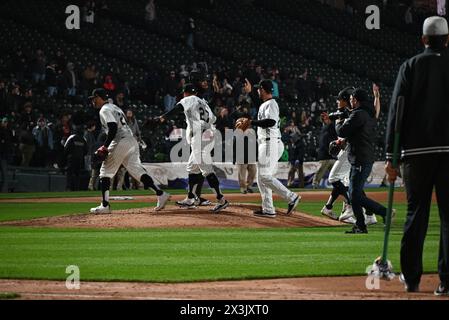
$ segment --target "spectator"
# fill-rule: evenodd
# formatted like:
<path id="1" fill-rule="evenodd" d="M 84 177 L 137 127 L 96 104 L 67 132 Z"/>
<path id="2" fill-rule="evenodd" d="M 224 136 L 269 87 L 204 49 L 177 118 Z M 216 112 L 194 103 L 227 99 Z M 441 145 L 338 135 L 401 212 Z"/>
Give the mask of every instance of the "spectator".
<path id="1" fill-rule="evenodd" d="M 88 130 L 87 135 L 88 139 L 86 139 L 90 156 L 91 162 L 91 174 L 88 187 L 89 190 L 98 190 L 99 175 L 102 162 L 97 159 L 97 158 L 93 156 L 96 150 L 103 144 L 106 139 L 106 134 L 102 131 L 95 140 L 95 124 L 92 128 L 92 124 Z"/>
<path id="2" fill-rule="evenodd" d="M 116 101 L 116 105 L 122 109 L 122 110 L 126 110 L 128 106 L 128 103 L 123 92 L 118 92 L 120 93 L 117 93 L 115 100 Z"/>
<path id="3" fill-rule="evenodd" d="M 37 123 L 37 127 L 33 128 L 32 133 L 34 137 L 36 146 L 35 155 L 35 165 L 39 167 L 48 167 L 49 163 L 49 159 L 51 159 L 51 153 L 54 147 L 53 133 L 51 129 L 47 126 L 47 122 L 45 118 L 40 118 Z"/>
<path id="4" fill-rule="evenodd" d="M 67 186 L 67 191 L 77 191 L 82 189 L 82 178 L 85 171 L 85 157 L 88 153 L 88 146 L 86 141 L 83 136 L 83 126 L 74 126 L 74 134 L 69 137 L 66 142 L 64 146 L 64 164 L 66 164 Z"/>
<path id="5" fill-rule="evenodd" d="M 130 127 L 134 137 L 136 138 L 137 142 L 140 142 L 141 138 L 141 133 L 137 119 L 135 117 L 133 110 L 129 109 L 125 111 L 126 116 L 126 120 L 128 124 L 129 128 Z"/>
<path id="6" fill-rule="evenodd" d="M 194 19 L 190 17 L 187 22 L 186 25 L 185 29 L 186 39 L 186 43 L 190 48 L 194 49 L 194 41 L 195 37 L 196 27 Z"/>
<path id="7" fill-rule="evenodd" d="M 300 135 L 301 133 L 301 132 L 293 120 L 289 120 L 291 121 L 287 122 L 287 126 L 284 129 L 284 133 L 289 136 L 293 135 L 294 134 Z"/>
<path id="8" fill-rule="evenodd" d="M 9 127 L 9 123 L 8 118 L 3 118 L 0 125 L 0 167 L 1 179 L 0 192 L 5 193 L 3 192 L 8 192 L 7 187 L 8 189 L 8 171 L 7 169 L 9 160 L 13 150 L 13 133 Z"/>
<path id="9" fill-rule="evenodd" d="M 297 83 L 297 89 L 299 96 L 300 100 L 303 102 L 308 102 L 311 98 L 311 85 L 309 80 L 308 79 L 308 69 L 305 69 L 303 73 L 299 77 Z"/>
<path id="10" fill-rule="evenodd" d="M 116 89 L 116 85 L 113 81 L 113 79 L 112 75 L 107 75 L 105 78 L 104 85 L 103 83 L 103 88 L 108 91 L 111 96 L 115 91 Z"/>
<path id="11" fill-rule="evenodd" d="M 12 60 L 12 68 L 15 74 L 16 80 L 20 83 L 22 83 L 24 79 L 24 75 L 25 71 L 27 68 L 27 60 L 23 53 L 22 49 L 18 48 Z"/>
<path id="12" fill-rule="evenodd" d="M 229 110 L 225 107 L 221 107 L 220 111 L 215 124 L 217 130 L 219 130 L 222 136 L 223 141 L 225 137 L 225 130 L 227 129 L 231 129 L 233 128 L 233 124 L 232 120 L 229 115 Z"/>
<path id="13" fill-rule="evenodd" d="M 96 69 L 96 66 L 92 64 L 89 64 L 84 71 L 82 77 L 82 86 L 85 91 L 86 92 L 90 94 L 90 92 L 97 87 L 98 87 L 98 81 L 99 73 Z M 85 94 L 86 97 L 89 94 Z"/>
<path id="14" fill-rule="evenodd" d="M 306 111 L 303 111 L 301 112 L 299 130 L 302 132 L 308 132 L 312 130 L 311 121 L 311 120 L 310 116 L 308 116 Z"/>
<path id="15" fill-rule="evenodd" d="M 300 134 L 296 133 L 290 134 L 290 138 L 286 148 L 288 152 L 289 158 L 289 165 L 290 169 L 289 169 L 287 186 L 292 187 L 294 183 L 295 179 L 296 173 L 298 174 L 299 182 L 299 188 L 304 188 L 305 183 L 304 178 L 304 174 L 303 165 L 305 153 L 305 146 Z"/>
<path id="16" fill-rule="evenodd" d="M 75 71 L 75 65 L 71 62 L 70 61 L 67 65 L 67 69 L 63 74 L 63 83 L 64 89 L 68 90 L 66 92 L 68 96 L 74 96 L 76 95 L 76 91 L 78 80 L 78 78 Z"/>
<path id="17" fill-rule="evenodd" d="M 319 141 L 318 158 L 320 165 L 319 169 L 315 174 L 313 180 L 313 188 L 316 189 L 319 187 L 320 182 L 326 173 L 328 173 L 332 167 L 334 165 L 335 161 L 329 153 L 329 143 L 337 139 L 337 135 L 335 130 L 335 126 L 332 122 L 328 117 L 322 117 L 323 125 L 319 137 Z"/>
<path id="18" fill-rule="evenodd" d="M 164 107 L 166 112 L 172 109 L 176 103 L 176 98 L 178 91 L 178 82 L 176 79 L 176 74 L 174 70 L 170 71 L 169 77 L 165 79 L 163 87 L 163 91 L 165 95 L 164 98 Z"/>
<path id="19" fill-rule="evenodd" d="M 57 73 L 56 69 L 57 65 L 55 62 L 50 62 L 46 69 L 46 76 L 47 92 L 49 97 L 51 97 L 57 94 Z"/>
<path id="20" fill-rule="evenodd" d="M 11 85 L 9 94 L 7 94 L 6 99 L 6 104 L 7 108 L 6 110 L 10 112 L 13 112 L 17 113 L 21 111 L 20 108 L 22 107 L 24 100 L 24 98 L 21 93 L 20 86 L 18 85 Z"/>
<path id="21" fill-rule="evenodd" d="M 63 114 L 60 118 L 56 125 L 54 129 L 54 149 L 58 158 L 57 162 L 59 167 L 63 167 L 63 156 L 62 158 L 63 151 L 63 147 L 69 137 L 72 133 L 72 127 L 69 114 Z"/>
<path id="22" fill-rule="evenodd" d="M 36 124 L 36 120 L 34 115 L 32 111 L 32 103 L 26 103 L 24 107 L 24 111 L 21 115 L 19 122 L 20 126 L 19 137 L 19 148 L 22 154 L 21 166 L 29 166 L 33 157 L 35 150 L 35 143 L 34 138 L 32 134 L 32 130 Z"/>
<path id="23" fill-rule="evenodd" d="M 273 98 L 278 99 L 280 97 L 279 88 L 279 83 L 275 73 L 273 73 L 270 77 L 271 80 L 273 84 Z"/>
<path id="24" fill-rule="evenodd" d="M 64 56 L 62 51 L 58 49 L 56 52 L 55 56 L 51 59 L 56 63 L 56 70 L 58 74 L 62 74 L 65 71 L 67 64 L 66 58 Z"/>
<path id="25" fill-rule="evenodd" d="M 156 9 L 154 0 L 149 0 L 146 6 L 145 7 L 145 21 L 150 24 L 154 22 L 156 19 Z"/>
<path id="26" fill-rule="evenodd" d="M 179 76 L 182 78 L 188 78 L 190 73 L 188 72 L 190 71 L 186 70 L 186 66 L 185 65 L 181 65 L 180 68 Z"/>
<path id="27" fill-rule="evenodd" d="M 131 129 L 133 135 L 139 144 L 142 140 L 141 135 L 141 133 L 138 122 L 135 116 L 133 111 L 131 109 L 127 109 L 125 115 L 126 113 L 126 118 L 128 125 Z M 138 180 L 133 177 L 131 177 L 131 184 L 133 189 L 139 189 L 140 183 Z M 129 175 L 130 174 L 126 173 L 125 178 L 125 184 L 129 184 L 128 181 Z"/>
<path id="28" fill-rule="evenodd" d="M 252 185 L 254 184 L 257 171 L 256 161 L 250 161 L 248 154 L 248 149 L 249 145 L 256 144 L 256 141 L 251 140 L 250 137 L 256 137 L 254 129 L 250 128 L 243 133 L 245 135 L 244 140 L 244 163 L 237 163 L 238 178 L 239 182 L 240 190 L 242 194 L 253 193 Z M 237 150 L 234 150 L 234 158 L 236 155 Z"/>
<path id="29" fill-rule="evenodd" d="M 46 66 L 47 60 L 46 62 L 46 57 L 41 49 L 38 49 L 34 58 L 31 65 L 31 69 L 34 83 L 37 84 L 40 82 L 45 80 Z"/>
<path id="30" fill-rule="evenodd" d="M 329 97 L 330 93 L 330 90 L 327 84 L 323 78 L 319 76 L 316 81 L 314 88 L 314 100 L 316 101 L 325 100 Z"/>

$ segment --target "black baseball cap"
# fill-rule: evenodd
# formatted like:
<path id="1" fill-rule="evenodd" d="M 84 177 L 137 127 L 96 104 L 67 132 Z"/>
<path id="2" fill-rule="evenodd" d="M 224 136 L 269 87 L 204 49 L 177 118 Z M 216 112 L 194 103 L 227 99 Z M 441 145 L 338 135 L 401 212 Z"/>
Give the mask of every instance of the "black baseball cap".
<path id="1" fill-rule="evenodd" d="M 105 89 L 101 88 L 97 88 L 92 91 L 92 95 L 88 97 L 88 99 L 92 99 L 96 97 L 100 97 L 104 100 L 107 100 L 109 98 L 109 94 L 108 93 Z"/>
<path id="2" fill-rule="evenodd" d="M 183 86 L 182 93 L 186 93 L 185 92 L 192 94 L 196 94 L 198 92 L 196 87 L 195 85 L 191 83 L 188 83 Z"/>
<path id="3" fill-rule="evenodd" d="M 274 90 L 272 81 L 268 79 L 267 79 L 260 81 L 259 84 L 255 85 L 254 87 L 257 89 L 261 88 L 265 90 L 265 91 L 269 93 L 273 93 Z"/>
<path id="4" fill-rule="evenodd" d="M 362 102 L 367 101 L 369 99 L 367 91 L 361 88 L 358 88 L 354 90 L 351 95 L 356 99 L 358 100 L 356 101 Z"/>
<path id="5" fill-rule="evenodd" d="M 348 102 L 350 101 L 350 97 L 353 92 L 355 88 L 353 87 L 347 87 L 345 88 L 339 92 L 336 99 L 339 100 L 343 100 Z"/>

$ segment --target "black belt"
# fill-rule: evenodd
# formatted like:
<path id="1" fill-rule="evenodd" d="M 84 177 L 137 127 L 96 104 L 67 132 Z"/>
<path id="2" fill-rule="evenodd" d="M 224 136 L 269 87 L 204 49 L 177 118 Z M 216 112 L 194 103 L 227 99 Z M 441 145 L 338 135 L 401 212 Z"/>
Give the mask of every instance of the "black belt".
<path id="1" fill-rule="evenodd" d="M 270 141 L 271 139 L 272 138 L 265 138 L 265 141 Z M 277 139 L 280 140 L 281 139 L 279 136 L 278 138 L 274 138 L 272 139 Z"/>

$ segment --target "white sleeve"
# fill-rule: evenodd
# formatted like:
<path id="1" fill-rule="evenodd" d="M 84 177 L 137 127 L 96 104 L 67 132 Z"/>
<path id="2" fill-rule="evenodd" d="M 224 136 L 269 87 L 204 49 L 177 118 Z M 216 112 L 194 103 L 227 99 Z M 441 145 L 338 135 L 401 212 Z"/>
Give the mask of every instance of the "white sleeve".
<path id="1" fill-rule="evenodd" d="M 104 121 L 105 124 L 110 123 L 110 122 L 117 123 L 117 122 L 113 114 L 112 110 L 111 110 L 104 108 L 100 110 L 100 116 Z"/>

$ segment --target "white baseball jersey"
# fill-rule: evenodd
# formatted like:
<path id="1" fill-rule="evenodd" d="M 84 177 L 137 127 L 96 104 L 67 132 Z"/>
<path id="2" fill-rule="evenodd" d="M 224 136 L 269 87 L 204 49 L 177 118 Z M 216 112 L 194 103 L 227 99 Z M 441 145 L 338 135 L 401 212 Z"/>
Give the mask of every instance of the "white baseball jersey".
<path id="1" fill-rule="evenodd" d="M 210 155 L 214 145 L 214 141 L 203 141 L 204 136 L 203 135 L 204 130 L 211 130 L 212 134 L 216 130 L 214 125 L 216 118 L 206 101 L 194 95 L 183 98 L 179 103 L 183 106 L 187 125 L 187 142 L 191 145 L 192 149 L 187 166 L 187 172 L 197 174 L 201 173 L 206 176 L 214 172 L 213 170 L 212 159 Z"/>
<path id="2" fill-rule="evenodd" d="M 280 138 L 281 134 L 279 126 L 280 126 L 279 107 L 275 99 L 269 99 L 262 104 L 259 108 L 258 115 L 258 120 L 271 119 L 276 121 L 276 125 L 268 128 L 264 128 L 258 127 L 257 131 L 257 135 L 259 139 L 276 138 Z"/>
<path id="3" fill-rule="evenodd" d="M 126 137 L 133 137 L 132 131 L 128 125 L 126 121 L 126 117 L 123 111 L 117 106 L 111 103 L 107 103 L 103 105 L 100 111 L 100 120 L 103 127 L 106 133 L 108 133 L 108 128 L 107 123 L 114 122 L 112 123 L 117 123 L 117 133 L 114 139 L 116 141 L 122 139 Z"/>
<path id="4" fill-rule="evenodd" d="M 106 133 L 108 133 L 107 123 L 117 123 L 117 133 L 108 148 L 109 154 L 100 169 L 100 178 L 106 177 L 113 178 L 122 164 L 127 169 L 129 174 L 137 180 L 141 179 L 142 175 L 147 174 L 146 170 L 142 165 L 140 160 L 139 147 L 137 141 L 133 136 L 132 131 L 126 121 L 125 115 L 121 109 L 112 103 L 107 103 L 100 109 L 100 120 L 104 128 Z"/>
<path id="5" fill-rule="evenodd" d="M 216 117 L 205 100 L 198 97 L 194 95 L 192 95 L 181 99 L 179 103 L 183 106 L 187 124 L 187 132 L 188 136 L 193 132 L 191 131 L 197 128 L 202 130 L 209 129 L 215 130 L 215 126 L 213 125 L 216 121 Z"/>

